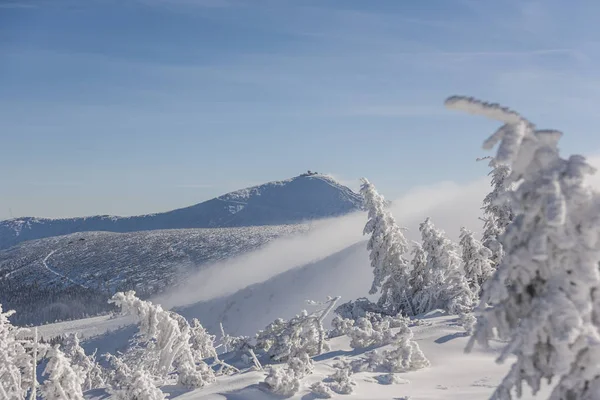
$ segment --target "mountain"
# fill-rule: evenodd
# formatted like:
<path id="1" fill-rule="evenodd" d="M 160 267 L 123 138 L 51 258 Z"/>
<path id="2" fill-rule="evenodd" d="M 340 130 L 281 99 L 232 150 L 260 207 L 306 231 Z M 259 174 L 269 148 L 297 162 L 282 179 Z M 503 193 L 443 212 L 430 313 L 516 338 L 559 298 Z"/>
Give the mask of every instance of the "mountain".
<path id="1" fill-rule="evenodd" d="M 124 233 L 102 232 L 85 232 L 24 242 L 16 246 L 0 251 L 0 302 L 4 309 L 15 309 L 18 313 L 11 319 L 16 323 L 37 323 L 95 315 L 110 309 L 107 303 L 108 298 L 117 291 L 134 289 L 143 298 L 158 294 L 186 276 L 213 263 L 254 250 L 279 237 L 306 232 L 309 226 L 302 224 L 229 228 L 161 230 Z"/>
<path id="2" fill-rule="evenodd" d="M 268 183 L 240 190 L 188 207 L 167 212 L 129 217 L 99 216 L 59 219 L 50 219 L 29 217 L 0 221 L 0 249 L 4 249 L 24 241 L 75 233 L 92 231 L 127 232 L 167 229 L 234 227 L 295 224 L 310 220 L 341 215 L 360 209 L 362 204 L 361 196 L 326 175 L 308 173 L 287 180 Z"/>

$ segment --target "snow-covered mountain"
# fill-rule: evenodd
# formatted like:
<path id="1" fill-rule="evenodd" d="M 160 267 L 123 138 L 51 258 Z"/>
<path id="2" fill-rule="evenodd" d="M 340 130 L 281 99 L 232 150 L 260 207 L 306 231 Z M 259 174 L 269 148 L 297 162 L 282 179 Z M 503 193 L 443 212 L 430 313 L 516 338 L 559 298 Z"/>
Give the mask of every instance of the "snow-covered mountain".
<path id="1" fill-rule="evenodd" d="M 96 314 L 107 309 L 107 299 L 117 291 L 133 289 L 143 297 L 155 295 L 184 277 L 212 263 L 251 251 L 276 238 L 306 231 L 309 227 L 304 224 L 279 226 L 262 226 L 231 228 L 161 230 L 124 233 L 102 232 L 85 232 L 24 242 L 11 248 L 0 251 L 0 303 L 7 309 L 13 309 L 17 311 L 13 321 L 23 323 L 53 321 L 57 319 L 73 318 Z"/>
<path id="2" fill-rule="evenodd" d="M 97 231 L 120 232 L 129 232 L 164 229 L 234 227 L 293 224 L 316 219 L 341 215 L 360 209 L 362 202 L 361 196 L 327 176 L 318 174 L 304 174 L 287 180 L 273 182 L 240 190 L 188 207 L 167 212 L 129 217 L 99 216 L 59 219 L 50 219 L 29 217 L 0 221 L 0 249 L 4 249 L 24 241 L 81 232 Z"/>

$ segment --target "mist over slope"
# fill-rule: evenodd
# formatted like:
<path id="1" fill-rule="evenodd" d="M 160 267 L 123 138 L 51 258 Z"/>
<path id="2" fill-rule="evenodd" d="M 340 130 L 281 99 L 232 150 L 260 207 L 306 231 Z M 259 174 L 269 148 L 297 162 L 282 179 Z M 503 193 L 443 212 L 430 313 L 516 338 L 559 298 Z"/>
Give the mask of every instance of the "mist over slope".
<path id="1" fill-rule="evenodd" d="M 108 309 L 107 299 L 117 291 L 134 289 L 144 298 L 159 293 L 185 277 L 213 263 L 254 250 L 279 237 L 305 232 L 309 227 L 305 225 L 297 225 L 230 228 L 161 230 L 124 233 L 100 232 L 86 232 L 25 242 L 6 250 L 0 250 L 0 302 L 4 307 L 18 311 L 12 321 L 37 323 L 68 318 L 78 318 Z"/>
<path id="2" fill-rule="evenodd" d="M 0 221 L 0 249 L 7 248 L 24 241 L 81 232 L 92 231 L 127 232 L 166 229 L 204 228 L 279 225 L 299 223 L 311 220 L 342 215 L 360 209 L 362 201 L 359 195 L 327 176 L 315 174 L 304 174 L 287 180 L 273 182 L 240 190 L 188 207 L 162 213 L 128 217 L 99 216 L 59 219 L 50 219 L 29 217 Z"/>
<path id="3" fill-rule="evenodd" d="M 324 301 L 327 296 L 342 296 L 342 302 L 366 295 L 371 285 L 372 277 L 365 242 L 360 242 L 322 260 L 289 270 L 262 282 L 251 285 L 232 294 L 197 303 L 193 305 L 177 308 L 177 312 L 189 318 L 198 318 L 206 328 L 213 332 L 218 332 L 221 321 L 227 333 L 237 335 L 252 335 L 277 318 L 289 319 L 304 309 L 309 310 L 314 307 L 307 304 L 306 300 Z"/>

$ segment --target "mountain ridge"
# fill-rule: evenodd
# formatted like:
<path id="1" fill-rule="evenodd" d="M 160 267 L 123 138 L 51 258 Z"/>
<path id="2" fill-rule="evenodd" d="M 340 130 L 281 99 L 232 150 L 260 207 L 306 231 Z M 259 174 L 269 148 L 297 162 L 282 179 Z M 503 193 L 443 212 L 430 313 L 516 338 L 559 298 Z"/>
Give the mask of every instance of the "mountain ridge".
<path id="1" fill-rule="evenodd" d="M 105 231 L 118 233 L 165 229 L 213 228 L 294 224 L 322 218 L 339 216 L 362 208 L 362 197 L 328 176 L 314 173 L 308 173 L 284 180 L 275 181 L 234 191 L 197 204 L 165 212 L 128 216 L 100 215 L 69 218 L 52 218 L 24 217 L 0 221 L 0 249 L 5 249 L 24 241 L 64 235 L 80 232 Z"/>

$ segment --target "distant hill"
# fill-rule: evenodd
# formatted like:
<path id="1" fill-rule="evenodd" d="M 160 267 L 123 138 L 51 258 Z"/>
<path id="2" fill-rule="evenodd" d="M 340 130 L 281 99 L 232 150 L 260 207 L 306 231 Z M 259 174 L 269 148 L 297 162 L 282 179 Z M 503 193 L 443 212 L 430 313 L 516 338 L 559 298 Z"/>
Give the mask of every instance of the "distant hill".
<path id="1" fill-rule="evenodd" d="M 254 250 L 279 237 L 302 233 L 309 229 L 308 225 L 296 224 L 281 226 L 266 226 L 231 228 L 160 230 L 125 233 L 101 232 L 85 232 L 24 242 L 9 249 L 0 250 L 0 303 L 4 309 L 15 309 L 18 313 L 12 318 L 15 323 L 39 323 L 95 315 L 109 309 L 107 299 L 117 291 L 134 289 L 143 299 L 159 293 L 187 275 L 210 264 Z"/>
<path id="2" fill-rule="evenodd" d="M 119 232 L 128 232 L 169 229 L 233 227 L 296 224 L 311 220 L 342 215 L 360 209 L 362 204 L 361 196 L 327 176 L 311 173 L 286 180 L 269 183 L 236 191 L 192 206 L 167 212 L 130 217 L 100 216 L 59 219 L 51 219 L 28 217 L 0 221 L 0 249 L 5 249 L 24 241 L 82 232 L 98 231 Z"/>

